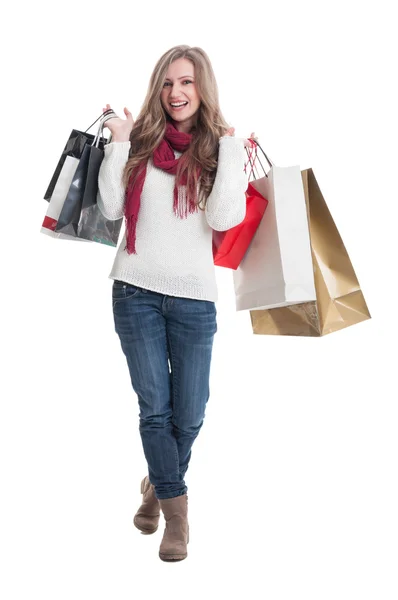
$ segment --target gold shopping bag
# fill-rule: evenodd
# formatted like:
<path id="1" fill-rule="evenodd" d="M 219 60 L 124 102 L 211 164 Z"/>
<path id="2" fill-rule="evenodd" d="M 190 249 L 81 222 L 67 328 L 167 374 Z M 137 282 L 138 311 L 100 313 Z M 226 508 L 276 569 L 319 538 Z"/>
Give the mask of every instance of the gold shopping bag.
<path id="1" fill-rule="evenodd" d="M 319 337 L 342 329 L 371 318 L 357 278 L 347 252 L 321 192 L 312 169 L 307 169 L 301 172 L 306 202 L 316 294 L 316 300 L 277 308 L 250 311 L 253 334 L 278 335 L 309 336 Z"/>

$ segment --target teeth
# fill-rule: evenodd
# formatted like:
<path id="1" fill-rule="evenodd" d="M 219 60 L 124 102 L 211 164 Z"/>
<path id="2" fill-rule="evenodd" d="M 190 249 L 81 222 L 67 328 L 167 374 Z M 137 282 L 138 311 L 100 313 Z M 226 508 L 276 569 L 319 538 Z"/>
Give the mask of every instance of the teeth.
<path id="1" fill-rule="evenodd" d="M 184 105 L 188 103 L 186 102 L 182 102 L 180 103 L 171 103 L 170 102 L 171 106 L 175 107 L 179 107 Z"/>

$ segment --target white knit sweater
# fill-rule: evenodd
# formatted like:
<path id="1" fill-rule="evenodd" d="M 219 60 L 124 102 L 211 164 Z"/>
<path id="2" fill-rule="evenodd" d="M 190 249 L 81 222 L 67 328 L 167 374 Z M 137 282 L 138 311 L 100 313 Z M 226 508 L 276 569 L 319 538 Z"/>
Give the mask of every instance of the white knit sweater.
<path id="1" fill-rule="evenodd" d="M 182 219 L 173 212 L 173 195 L 175 176 L 155 167 L 151 159 L 148 161 L 147 172 L 142 194 L 136 233 L 136 254 L 129 254 L 124 250 L 126 243 L 125 232 L 119 245 L 109 278 L 121 280 L 139 287 L 167 295 L 217 302 L 218 294 L 212 250 L 212 230 L 225 231 L 242 222 L 246 212 L 246 202 L 247 176 L 244 171 L 245 154 L 243 138 L 224 136 L 220 138 L 217 174 L 205 210 L 199 210 Z M 100 210 L 107 219 L 114 220 L 123 217 L 125 191 L 122 182 L 122 174 L 129 154 L 130 142 L 110 142 L 106 147 L 98 178 L 99 190 L 97 200 Z M 179 157 L 181 153 L 175 151 L 175 156 Z"/>

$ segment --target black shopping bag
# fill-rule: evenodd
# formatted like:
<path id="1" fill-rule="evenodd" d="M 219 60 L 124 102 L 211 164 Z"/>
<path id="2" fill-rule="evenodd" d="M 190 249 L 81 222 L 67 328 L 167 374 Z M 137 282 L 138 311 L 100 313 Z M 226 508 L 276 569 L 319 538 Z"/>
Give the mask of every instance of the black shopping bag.
<path id="1" fill-rule="evenodd" d="M 115 116 L 113 112 L 109 114 L 104 112 L 104 117 L 101 121 L 97 134 L 93 140 L 86 143 L 83 149 L 79 162 L 59 216 L 55 231 L 81 238 L 113 246 L 117 245 L 123 218 L 115 221 L 110 221 L 103 216 L 97 204 L 98 182 L 99 171 L 104 154 L 104 146 L 106 142 L 103 137 L 103 127 L 106 120 Z"/>
<path id="2" fill-rule="evenodd" d="M 97 203 L 98 185 L 98 179 L 99 171 L 104 154 L 104 150 L 93 144 L 90 148 L 90 153 L 84 190 L 79 218 L 77 226 L 77 237 L 106 244 L 116 246 L 118 241 L 123 220 L 122 218 L 114 221 L 105 218 L 101 212 Z"/>
<path id="3" fill-rule="evenodd" d="M 74 175 L 63 205 L 55 230 L 56 232 L 60 232 L 77 237 L 77 229 L 79 221 L 87 175 L 90 155 L 91 145 L 87 142 L 83 150 L 80 160 Z"/>
<path id="4" fill-rule="evenodd" d="M 67 156 L 79 159 L 81 158 L 84 148 L 87 143 L 92 144 L 95 137 L 93 134 L 87 133 L 96 122 L 111 111 L 107 111 L 102 115 L 89 127 L 84 132 L 79 130 L 73 129 L 66 143 L 59 160 L 49 184 L 44 196 L 45 200 L 50 201 L 52 195 Z M 100 141 L 100 148 L 107 141 L 102 138 Z"/>

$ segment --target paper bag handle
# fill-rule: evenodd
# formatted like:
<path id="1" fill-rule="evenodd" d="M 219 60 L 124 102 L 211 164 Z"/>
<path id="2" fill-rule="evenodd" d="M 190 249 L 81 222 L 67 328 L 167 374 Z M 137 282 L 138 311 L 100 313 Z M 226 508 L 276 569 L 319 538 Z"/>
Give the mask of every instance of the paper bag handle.
<path id="1" fill-rule="evenodd" d="M 97 131 L 93 141 L 92 146 L 99 146 L 100 137 L 104 137 L 103 134 L 104 125 L 106 121 L 117 116 L 115 112 L 111 109 L 107 109 L 109 110 L 103 112 L 85 131 L 85 133 L 95 125 L 99 120 L 100 122 Z M 112 134 L 110 134 L 109 138 L 105 141 L 109 144 L 112 138 Z"/>
<path id="2" fill-rule="evenodd" d="M 104 117 L 106 117 L 111 118 L 111 114 L 114 118 L 116 115 L 112 109 L 109 109 L 105 111 L 85 130 L 85 133 L 95 125 L 98 121 Z"/>
<path id="3" fill-rule="evenodd" d="M 250 138 L 260 149 L 267 161 L 270 168 L 271 168 L 276 165 L 274 165 L 274 164 L 268 157 L 258 141 L 256 139 Z M 259 160 L 260 164 L 262 163 Z"/>
<path id="4" fill-rule="evenodd" d="M 252 145 L 250 151 L 246 146 L 245 149 L 248 156 L 248 162 L 251 166 L 251 170 L 249 174 L 249 181 L 252 174 L 255 180 L 256 176 L 254 171 L 255 167 L 257 171 L 257 164 L 256 166 L 257 160 L 260 165 L 266 178 L 268 177 L 267 173 L 258 155 L 257 151 L 257 147 L 259 147 L 266 159 L 271 169 L 273 165 L 271 160 L 267 156 L 257 140 L 253 138 L 249 138 Z M 252 148 L 255 148 L 254 155 L 254 159 L 253 156 Z M 246 165 L 245 166 L 245 172 L 246 170 Z"/>

